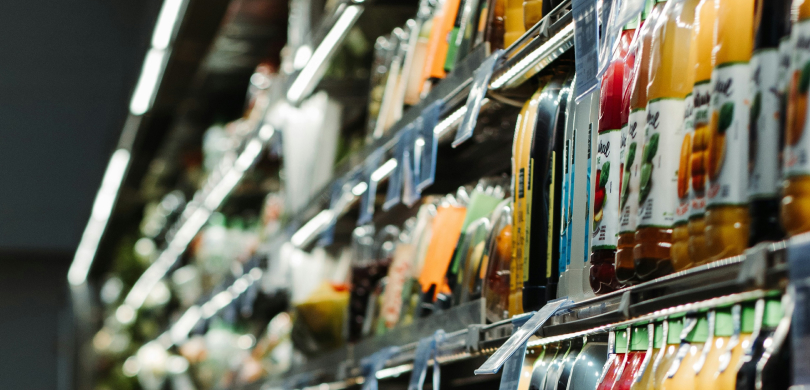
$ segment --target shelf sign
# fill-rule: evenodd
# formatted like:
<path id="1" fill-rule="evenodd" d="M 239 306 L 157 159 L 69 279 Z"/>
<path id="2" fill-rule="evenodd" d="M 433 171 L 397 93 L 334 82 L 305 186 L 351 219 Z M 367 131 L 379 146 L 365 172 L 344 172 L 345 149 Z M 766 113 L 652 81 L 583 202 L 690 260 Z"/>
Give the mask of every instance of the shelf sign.
<path id="1" fill-rule="evenodd" d="M 598 69 L 598 19 L 596 9 L 597 0 L 573 0 L 572 10 L 574 21 L 574 35 L 576 78 L 575 87 L 576 103 L 578 103 L 589 93 L 596 89 L 598 85 L 597 75 Z"/>
<path id="2" fill-rule="evenodd" d="M 527 348 L 527 342 L 524 342 L 515 352 L 512 356 L 508 358 L 504 364 L 500 383 L 499 390 L 518 390 L 518 387 Z"/>
<path id="3" fill-rule="evenodd" d="M 498 50 L 485 60 L 475 72 L 472 84 L 466 103 L 466 112 L 452 144 L 454 148 L 472 137 L 479 113 L 488 88 L 493 71 L 504 51 Z"/>
<path id="4" fill-rule="evenodd" d="M 433 390 L 440 390 L 440 367 L 438 361 L 438 350 L 440 345 L 444 340 L 445 336 L 445 332 L 440 329 L 435 332 L 432 336 L 420 340 L 417 346 L 414 357 L 413 366 L 409 383 L 408 390 L 422 390 L 426 377 L 426 373 L 429 360 L 433 358 Z"/>
<path id="5" fill-rule="evenodd" d="M 399 352 L 400 348 L 396 346 L 389 346 L 375 353 L 368 357 L 361 360 L 361 366 L 363 375 L 365 379 L 362 386 L 362 390 L 378 390 L 378 381 L 376 375 L 378 371 L 385 367 L 386 362 L 395 354 Z"/>
<path id="6" fill-rule="evenodd" d="M 344 187 L 346 182 L 344 178 L 338 178 L 332 185 L 329 209 L 332 213 L 332 217 L 327 226 L 321 234 L 318 243 L 319 246 L 327 246 L 332 244 L 334 240 L 335 226 L 337 220 L 342 197 L 343 197 L 346 190 Z"/>
<path id="7" fill-rule="evenodd" d="M 373 152 L 366 160 L 363 172 L 364 180 L 367 184 L 367 188 L 362 196 L 361 201 L 360 215 L 356 224 L 359 226 L 367 224 L 371 222 L 375 211 L 375 204 L 378 180 L 373 179 L 374 173 L 380 166 L 380 162 L 383 152 L 380 148 Z"/>
<path id="8" fill-rule="evenodd" d="M 436 161 L 437 156 L 438 138 L 435 134 L 434 130 L 439 121 L 440 114 L 443 108 L 443 102 L 439 100 L 428 106 L 422 113 L 418 120 L 421 131 L 420 137 L 415 141 L 420 144 L 415 146 L 421 147 L 421 154 L 419 181 L 416 186 L 417 190 L 421 192 L 434 183 L 435 179 Z"/>
<path id="9" fill-rule="evenodd" d="M 419 162 L 421 161 L 416 158 L 421 156 L 416 152 L 415 144 L 415 140 L 417 133 L 416 127 L 418 123 L 415 122 L 404 129 L 402 137 L 399 142 L 403 144 L 403 160 L 409 163 L 402 164 L 402 201 L 406 206 L 411 207 L 417 203 L 421 197 L 421 191 L 417 190 L 417 185 L 420 175 Z"/>
<path id="10" fill-rule="evenodd" d="M 566 299 L 556 299 L 558 300 L 549 301 L 546 305 L 536 312 L 518 329 L 511 336 L 494 354 L 490 356 L 484 364 L 474 371 L 476 375 L 497 373 L 500 369 L 506 363 L 508 359 L 523 347 L 525 352 L 525 346 L 530 337 L 536 333 L 547 321 L 553 315 L 565 304 L 571 302 Z"/>
<path id="11" fill-rule="evenodd" d="M 403 179 L 404 180 L 403 172 L 405 165 L 412 166 L 411 156 L 408 152 L 409 148 L 409 144 L 413 143 L 411 135 L 415 124 L 411 123 L 401 130 L 396 137 L 396 144 L 393 157 L 396 160 L 397 164 L 389 177 L 386 198 L 382 208 L 385 212 L 402 202 Z"/>

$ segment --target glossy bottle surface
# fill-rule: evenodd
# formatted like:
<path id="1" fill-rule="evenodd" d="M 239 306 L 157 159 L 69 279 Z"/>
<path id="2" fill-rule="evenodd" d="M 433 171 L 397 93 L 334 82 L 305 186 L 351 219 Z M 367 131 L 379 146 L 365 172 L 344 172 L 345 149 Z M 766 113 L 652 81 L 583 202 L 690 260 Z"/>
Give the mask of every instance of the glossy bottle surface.
<path id="1" fill-rule="evenodd" d="M 747 83 L 751 75 L 749 64 L 753 43 L 754 0 L 716 0 L 717 20 L 714 44 L 713 65 L 714 69 L 713 82 L 715 86 L 712 97 L 706 164 L 708 178 L 707 185 L 706 238 L 710 262 L 731 256 L 742 254 L 748 245 L 750 219 L 747 201 L 747 171 L 738 172 L 747 165 L 749 108 L 747 93 L 736 94 L 726 87 L 730 83 Z"/>
<path id="2" fill-rule="evenodd" d="M 603 374 L 605 376 L 595 389 L 597 390 L 610 390 L 618 378 L 625 363 L 626 353 L 618 353 L 609 357 L 608 363 Z"/>
<path id="3" fill-rule="evenodd" d="M 615 382 L 611 389 L 612 390 L 630 390 L 632 386 L 633 381 L 641 368 L 647 352 L 641 351 L 632 351 L 627 354 L 626 362 L 620 377 Z"/>
<path id="4" fill-rule="evenodd" d="M 504 0 L 506 3 L 504 22 L 505 26 L 504 41 L 504 47 L 507 48 L 519 38 L 526 30 L 524 24 L 524 15 L 523 0 Z"/>
<path id="5" fill-rule="evenodd" d="M 607 343 L 601 342 L 592 342 L 588 341 L 584 346 L 579 354 L 573 367 L 569 381 L 568 390 L 592 390 L 596 388 L 598 380 L 601 375 L 601 369 L 605 364 L 607 357 Z"/>

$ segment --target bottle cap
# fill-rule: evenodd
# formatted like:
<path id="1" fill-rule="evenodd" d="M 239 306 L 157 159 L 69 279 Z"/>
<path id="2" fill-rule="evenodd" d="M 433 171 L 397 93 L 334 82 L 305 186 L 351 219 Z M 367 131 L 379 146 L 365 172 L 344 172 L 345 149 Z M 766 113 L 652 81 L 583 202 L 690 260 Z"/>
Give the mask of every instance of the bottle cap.
<path id="1" fill-rule="evenodd" d="M 741 322 L 741 333 L 746 333 L 748 334 L 753 333 L 754 329 L 755 319 L 755 308 L 753 304 L 745 304 L 742 309 Z"/>
<path id="2" fill-rule="evenodd" d="M 627 333 L 626 329 L 623 329 L 615 331 L 615 341 L 616 339 L 615 352 L 618 353 L 627 353 Z"/>
<path id="3" fill-rule="evenodd" d="M 643 325 L 644 326 L 636 327 L 632 328 L 632 331 L 630 345 L 630 351 L 647 351 L 649 344 L 649 334 L 647 326 Z"/>
<path id="4" fill-rule="evenodd" d="M 654 339 L 654 347 L 655 349 L 659 349 L 663 347 L 664 343 L 663 321 L 655 324 Z"/>
<path id="5" fill-rule="evenodd" d="M 767 328 L 775 328 L 778 324 L 783 316 L 781 304 L 780 300 L 766 300 L 764 314 L 763 322 L 763 326 Z"/>
<path id="6" fill-rule="evenodd" d="M 720 337 L 728 337 L 732 336 L 733 332 L 733 318 L 730 309 L 719 309 L 715 311 L 715 330 L 714 335 Z"/>
<path id="7" fill-rule="evenodd" d="M 667 344 L 677 345 L 681 342 L 680 338 L 680 334 L 683 328 L 683 318 L 678 318 L 676 319 L 670 319 L 667 321 L 668 325 L 667 340 Z"/>
<path id="8" fill-rule="evenodd" d="M 708 320 L 705 314 L 703 314 L 697 318 L 697 322 L 695 326 L 692 330 L 687 337 L 687 341 L 691 343 L 701 343 L 705 342 L 708 338 L 709 332 Z"/>

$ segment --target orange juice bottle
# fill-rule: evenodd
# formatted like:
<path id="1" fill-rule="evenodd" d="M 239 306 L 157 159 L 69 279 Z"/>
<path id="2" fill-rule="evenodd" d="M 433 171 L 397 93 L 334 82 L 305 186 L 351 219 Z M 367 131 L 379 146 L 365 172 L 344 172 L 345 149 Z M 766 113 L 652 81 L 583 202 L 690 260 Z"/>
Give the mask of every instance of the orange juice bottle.
<path id="1" fill-rule="evenodd" d="M 705 262 L 708 257 L 705 235 L 705 221 L 704 217 L 706 202 L 705 198 L 706 168 L 705 160 L 707 144 L 709 117 L 709 106 L 711 94 L 712 55 L 716 8 L 715 0 L 701 0 L 696 9 L 696 15 L 691 44 L 696 46 L 694 50 L 695 54 L 693 67 L 694 73 L 694 84 L 692 94 L 692 125 L 693 129 L 692 138 L 692 147 L 689 165 L 690 169 L 689 212 L 688 230 L 689 234 L 688 247 L 689 255 L 692 265 L 699 265 Z"/>
<path id="2" fill-rule="evenodd" d="M 741 361 L 744 356 L 751 353 L 752 341 L 752 334 L 760 328 L 764 310 L 764 301 L 760 300 L 755 306 L 750 304 L 740 305 L 736 305 L 732 310 L 732 319 L 733 323 L 732 332 L 728 345 L 724 353 L 720 358 L 720 363 L 718 367 L 718 371 L 714 376 L 714 381 L 712 389 L 725 390 L 731 390 L 736 388 L 737 374 L 740 367 Z"/>
<path id="3" fill-rule="evenodd" d="M 644 360 L 641 367 L 630 388 L 632 390 L 646 390 L 650 384 L 652 376 L 654 363 L 656 358 L 664 345 L 664 328 L 663 323 L 657 323 L 648 325 L 648 335 L 652 335 L 652 342 L 649 346 Z"/>
<path id="4" fill-rule="evenodd" d="M 646 121 L 647 89 L 653 28 L 665 3 L 658 3 L 653 7 L 642 14 L 643 23 L 635 42 L 631 44 L 631 51 L 634 58 L 632 77 L 627 80 L 626 91 L 629 108 L 627 131 L 628 139 L 627 143 L 636 143 L 634 154 L 631 162 L 628 148 L 625 171 L 630 173 L 627 190 L 622 189 L 622 202 L 624 206 L 621 210 L 619 233 L 616 256 L 616 277 L 621 284 L 632 284 L 639 281 L 635 268 L 633 251 L 636 244 L 635 237 L 638 215 L 641 160 L 644 143 L 644 130 Z M 652 4 L 652 0 L 647 2 L 648 6 Z"/>
<path id="5" fill-rule="evenodd" d="M 505 25 L 504 42 L 504 47 L 507 48 L 525 33 L 523 0 L 506 0 L 506 5 L 504 21 Z"/>
<path id="6" fill-rule="evenodd" d="M 656 389 L 665 390 L 693 389 L 695 384 L 695 363 L 699 360 L 709 333 L 709 326 L 707 317 L 704 315 L 694 319 L 689 317 L 685 321 L 685 325 L 679 349 L 669 368 L 661 385 Z M 688 330 L 688 334 L 683 337 L 686 330 Z M 694 321 L 694 325 L 690 325 L 690 321 Z"/>
<path id="7" fill-rule="evenodd" d="M 757 1 L 754 49 L 751 61 L 751 111 L 749 128 L 748 183 L 749 212 L 751 219 L 749 245 L 754 245 L 760 242 L 781 240 L 784 236 L 778 219 L 779 201 L 779 163 L 782 90 L 781 86 L 786 72 L 780 66 L 780 46 L 789 31 L 790 0 L 773 0 L 767 2 Z"/>
<path id="8" fill-rule="evenodd" d="M 694 16 L 694 8 L 685 7 L 683 1 L 668 3 L 653 28 L 647 97 L 648 101 L 646 112 L 645 143 L 641 158 L 638 226 L 635 238 L 634 259 L 636 274 L 642 280 L 649 280 L 672 272 L 670 247 L 672 243 L 672 226 L 674 221 L 679 155 L 680 148 L 672 146 L 682 144 L 684 138 L 683 123 L 686 96 L 691 91 L 692 83 L 683 73 L 688 63 L 691 32 Z"/>
<path id="9" fill-rule="evenodd" d="M 543 0 L 523 0 L 524 24 L 525 31 L 531 28 L 542 19 L 543 15 Z"/>
<path id="10" fill-rule="evenodd" d="M 657 390 L 661 388 L 667 373 L 674 359 L 675 359 L 681 343 L 681 334 L 683 330 L 683 318 L 664 320 L 663 327 L 663 338 L 664 342 L 654 360 L 650 379 L 647 384 L 647 390 Z"/>
<path id="11" fill-rule="evenodd" d="M 784 182 L 781 215 L 783 227 L 790 236 L 810 230 L 810 156 L 810 137 L 805 137 L 807 104 L 810 79 L 810 0 L 793 0 L 793 22 L 791 34 L 791 48 L 793 53 L 788 77 L 790 78 L 784 139 L 785 143 L 783 154 L 783 170 Z"/>
<path id="12" fill-rule="evenodd" d="M 731 337 L 733 333 L 733 323 L 731 309 L 719 309 L 709 314 L 709 336 L 704 347 L 703 353 L 700 359 L 695 365 L 694 369 L 696 374 L 695 383 L 695 389 L 709 390 L 713 390 L 715 385 L 714 381 L 718 374 L 721 357 L 726 352 Z"/>
<path id="13" fill-rule="evenodd" d="M 693 265 L 688 249 L 689 233 L 688 228 L 690 197 L 691 161 L 691 153 L 694 140 L 694 86 L 685 99 L 685 104 L 683 126 L 684 137 L 680 148 L 677 179 L 677 194 L 673 227 L 671 254 L 673 269 L 679 271 L 689 268 Z M 690 38 L 689 55 L 684 75 L 689 80 L 694 81 L 694 66 L 697 60 L 697 47 L 694 39 L 695 35 L 693 30 Z M 699 0 L 686 0 L 683 7 L 693 9 L 697 7 Z"/>
<path id="14" fill-rule="evenodd" d="M 748 245 L 749 221 L 747 189 L 748 141 L 750 73 L 749 63 L 753 46 L 753 24 L 755 0 L 716 0 L 717 21 L 714 43 L 712 85 L 710 108 L 710 118 L 706 160 L 707 182 L 707 201 L 705 234 L 709 256 L 708 261 L 714 261 L 731 256 L 742 254 Z"/>

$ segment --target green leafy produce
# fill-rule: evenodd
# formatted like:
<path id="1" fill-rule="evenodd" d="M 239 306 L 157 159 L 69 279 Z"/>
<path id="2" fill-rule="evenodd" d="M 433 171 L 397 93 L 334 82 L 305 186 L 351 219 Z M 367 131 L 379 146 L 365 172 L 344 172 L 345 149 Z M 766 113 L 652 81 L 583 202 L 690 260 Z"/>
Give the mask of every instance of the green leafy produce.
<path id="1" fill-rule="evenodd" d="M 605 188 L 607 184 L 609 176 L 610 168 L 610 162 L 608 161 L 603 164 L 603 165 L 601 169 L 601 174 L 599 186 L 601 188 Z"/>
<path id="2" fill-rule="evenodd" d="M 628 169 L 624 174 L 622 182 L 621 195 L 621 204 L 620 209 L 624 208 L 629 197 L 629 183 L 631 175 Z"/>
<path id="3" fill-rule="evenodd" d="M 642 204 L 647 198 L 651 191 L 652 184 L 651 180 L 653 167 L 652 163 L 646 162 L 641 165 L 640 180 L 640 193 L 639 204 Z"/>
<path id="4" fill-rule="evenodd" d="M 633 162 L 634 161 L 637 147 L 637 144 L 638 143 L 634 142 L 629 145 L 627 152 L 627 155 L 625 163 L 625 169 L 629 169 Z"/>
<path id="5" fill-rule="evenodd" d="M 727 102 L 722 105 L 720 110 L 719 117 L 718 132 L 723 135 L 731 125 L 733 121 L 734 111 L 734 106 L 733 102 Z"/>
<path id="6" fill-rule="evenodd" d="M 643 163 L 649 163 L 651 164 L 657 152 L 660 134 L 655 132 L 650 138 L 649 142 L 645 145 L 643 153 Z"/>

